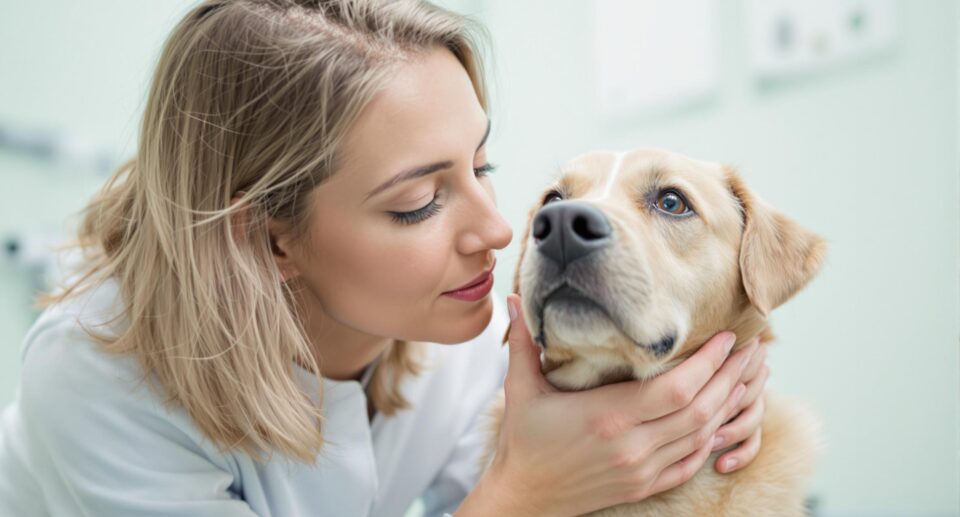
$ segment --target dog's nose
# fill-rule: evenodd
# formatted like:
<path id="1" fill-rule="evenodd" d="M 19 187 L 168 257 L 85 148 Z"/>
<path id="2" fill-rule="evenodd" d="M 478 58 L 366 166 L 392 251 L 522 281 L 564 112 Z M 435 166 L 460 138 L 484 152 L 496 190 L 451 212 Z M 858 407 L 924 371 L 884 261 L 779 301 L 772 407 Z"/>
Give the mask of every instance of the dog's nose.
<path id="1" fill-rule="evenodd" d="M 540 209 L 533 222 L 532 234 L 540 252 L 557 263 L 562 270 L 570 263 L 607 245 L 612 239 L 612 229 L 605 215 L 597 208 L 589 204 L 576 201 L 554 201 Z"/>

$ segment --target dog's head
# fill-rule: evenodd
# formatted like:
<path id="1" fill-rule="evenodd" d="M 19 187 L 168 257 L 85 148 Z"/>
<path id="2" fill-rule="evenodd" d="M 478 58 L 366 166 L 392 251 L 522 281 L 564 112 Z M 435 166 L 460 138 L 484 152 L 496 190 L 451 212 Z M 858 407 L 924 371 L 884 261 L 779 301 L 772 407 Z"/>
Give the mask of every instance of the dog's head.
<path id="1" fill-rule="evenodd" d="M 563 389 L 582 389 L 609 382 L 652 377 L 675 366 L 715 333 L 727 329 L 737 332 L 738 346 L 764 330 L 766 315 L 804 286 L 818 270 L 825 250 L 825 241 L 778 212 L 751 193 L 731 168 L 661 150 L 642 149 L 624 153 L 601 151 L 580 155 L 563 166 L 557 180 L 530 210 L 513 288 L 523 296 L 522 313 L 534 338 L 543 347 L 544 369 L 551 383 Z"/>

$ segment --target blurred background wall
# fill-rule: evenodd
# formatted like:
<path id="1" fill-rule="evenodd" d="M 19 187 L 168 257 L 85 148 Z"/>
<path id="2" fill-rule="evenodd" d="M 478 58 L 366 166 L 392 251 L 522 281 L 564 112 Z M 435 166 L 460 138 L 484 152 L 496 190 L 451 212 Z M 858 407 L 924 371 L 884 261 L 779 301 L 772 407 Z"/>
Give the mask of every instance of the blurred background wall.
<path id="1" fill-rule="evenodd" d="M 824 418 L 828 447 L 812 488 L 819 515 L 960 515 L 960 353 L 958 242 L 960 231 L 958 70 L 960 66 L 959 5 L 953 0 L 821 2 L 816 13 L 796 2 L 735 0 L 619 3 L 615 0 L 447 0 L 442 4 L 480 19 L 492 34 L 493 131 L 489 147 L 500 208 L 515 227 L 515 242 L 498 256 L 496 296 L 508 294 L 526 210 L 563 161 L 594 148 L 662 147 L 734 165 L 758 194 L 830 241 L 830 253 L 820 277 L 772 317 L 780 341 L 771 352 L 769 388 L 807 399 Z M 7 259 L 0 261 L 0 405 L 11 401 L 18 379 L 20 342 L 36 315 L 28 303 L 50 270 L 46 244 L 62 238 L 79 209 L 117 163 L 134 153 L 137 126 L 152 66 L 166 33 L 193 2 L 165 0 L 46 1 L 0 3 L 0 234 Z M 831 42 L 808 30 L 811 22 L 866 5 L 865 16 L 843 19 L 855 30 L 885 25 L 877 41 L 830 61 Z M 772 61 L 766 45 L 795 45 L 819 49 L 805 59 Z M 636 40 L 639 32 L 664 38 L 658 42 Z M 763 44 L 764 29 L 775 42 Z M 625 11 L 638 16 L 610 16 Z"/>

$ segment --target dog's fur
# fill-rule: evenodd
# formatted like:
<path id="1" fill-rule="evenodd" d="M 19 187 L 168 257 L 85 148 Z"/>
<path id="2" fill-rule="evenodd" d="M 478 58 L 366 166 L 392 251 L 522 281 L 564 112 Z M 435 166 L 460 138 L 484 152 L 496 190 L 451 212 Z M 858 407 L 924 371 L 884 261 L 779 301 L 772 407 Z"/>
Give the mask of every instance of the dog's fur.
<path id="1" fill-rule="evenodd" d="M 640 149 L 625 153 L 600 151 L 582 154 L 563 166 L 557 180 L 530 210 L 512 290 L 522 294 L 522 316 L 542 349 L 543 373 L 560 390 L 579 390 L 630 379 L 648 379 L 677 366 L 720 330 L 732 330 L 737 336 L 735 351 L 758 335 L 763 346 L 773 340 L 766 323 L 767 314 L 802 288 L 818 271 L 826 248 L 824 240 L 771 208 L 750 191 L 732 168 L 657 149 Z M 720 474 L 712 467 L 717 457 L 731 447 L 715 452 L 693 478 L 679 486 L 635 503 L 622 504 L 590 514 L 608 516 L 803 516 L 805 490 L 823 446 L 818 418 L 801 402 L 766 393 L 760 452 L 751 464 L 732 473 Z M 564 201 L 587 203 L 602 210 L 612 228 L 611 244 L 567 265 L 565 270 L 538 251 L 531 231 L 534 219 L 550 192 L 560 193 Z M 656 209 L 656 198 L 665 189 L 679 190 L 694 213 L 683 218 Z M 491 437 L 481 469 L 492 461 L 502 422 L 503 398 L 491 410 Z M 582 299 L 550 299 L 551 294 L 564 282 L 582 295 Z"/>

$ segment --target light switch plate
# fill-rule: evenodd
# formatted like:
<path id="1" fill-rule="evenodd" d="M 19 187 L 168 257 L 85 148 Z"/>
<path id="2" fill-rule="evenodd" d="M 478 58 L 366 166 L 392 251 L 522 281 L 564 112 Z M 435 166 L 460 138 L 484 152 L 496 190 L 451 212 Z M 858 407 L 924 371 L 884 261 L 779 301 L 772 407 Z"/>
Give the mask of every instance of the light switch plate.
<path id="1" fill-rule="evenodd" d="M 819 71 L 889 51 L 896 45 L 896 17 L 894 0 L 749 0 L 747 6 L 751 68 L 759 79 L 783 79 Z"/>

